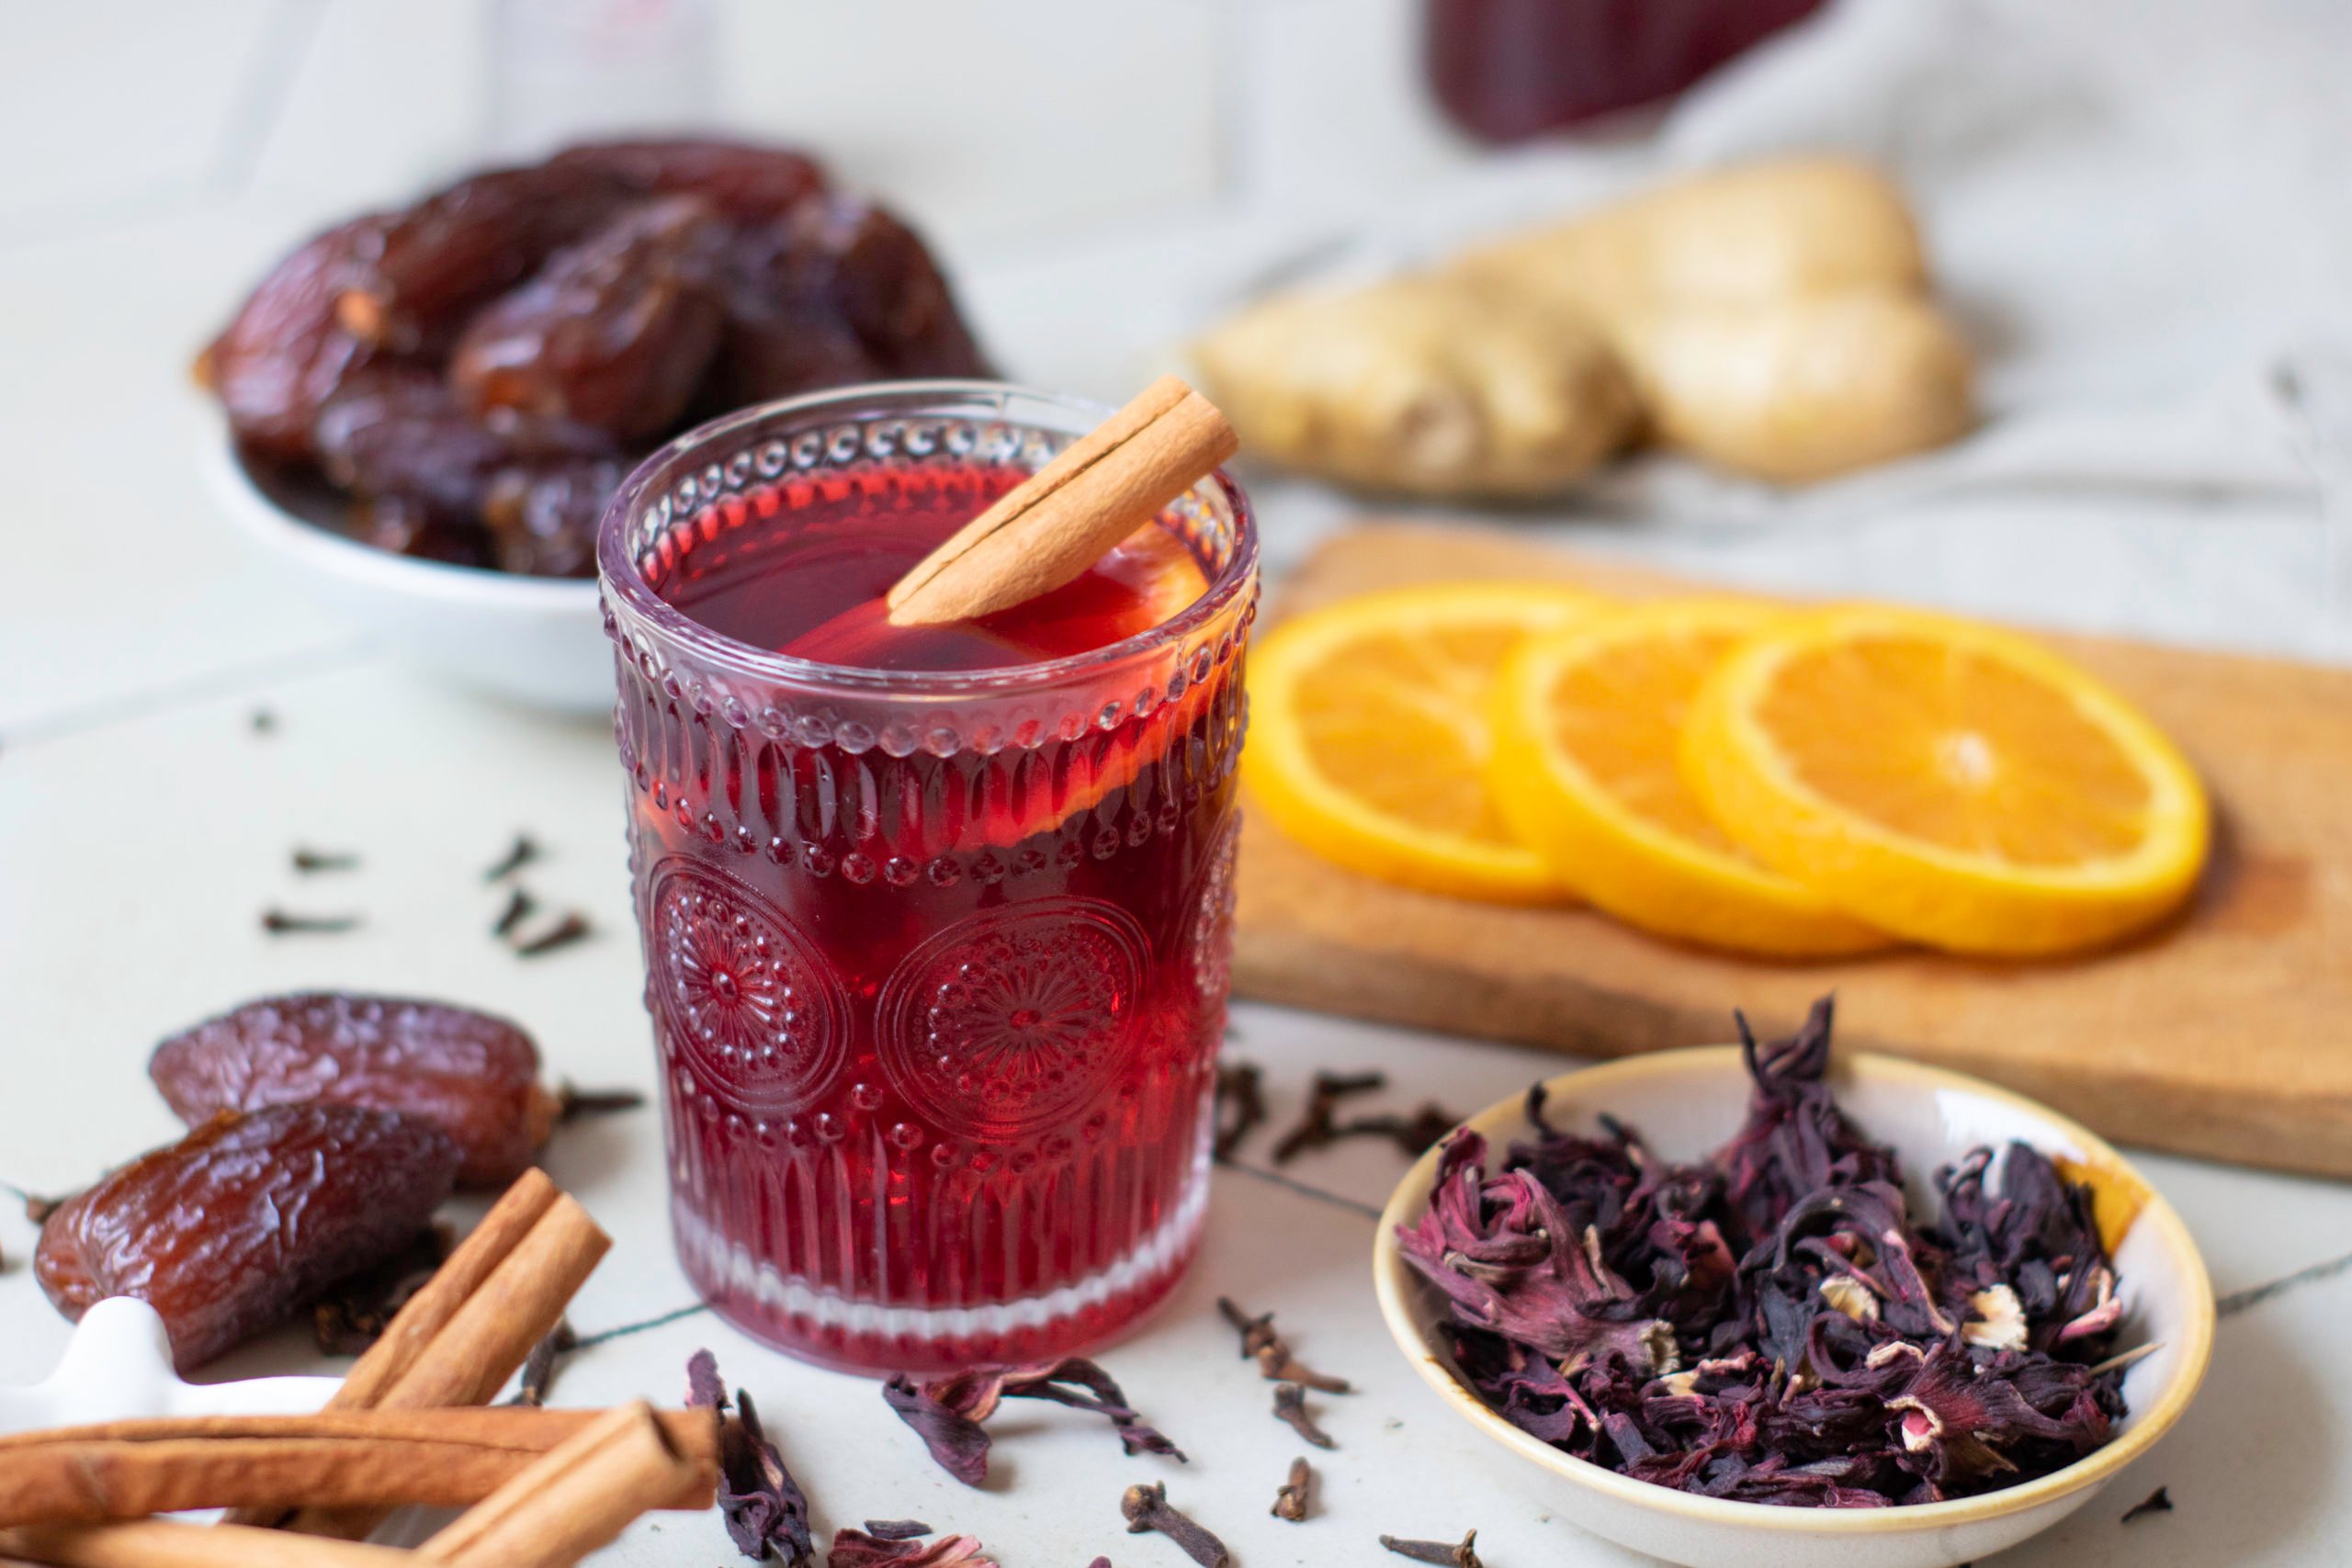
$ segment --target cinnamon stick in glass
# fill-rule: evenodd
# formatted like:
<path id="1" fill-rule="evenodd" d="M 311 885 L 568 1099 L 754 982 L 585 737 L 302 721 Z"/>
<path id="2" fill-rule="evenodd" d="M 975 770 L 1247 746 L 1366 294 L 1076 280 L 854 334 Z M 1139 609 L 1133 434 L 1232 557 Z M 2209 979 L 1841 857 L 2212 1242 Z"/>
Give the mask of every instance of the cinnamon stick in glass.
<path id="1" fill-rule="evenodd" d="M 1238 451 L 1238 438 L 1219 410 L 1177 377 L 1163 378 L 1002 497 L 910 570 L 885 597 L 891 625 L 933 625 L 979 617 L 1017 604 L 1066 584 Z"/>

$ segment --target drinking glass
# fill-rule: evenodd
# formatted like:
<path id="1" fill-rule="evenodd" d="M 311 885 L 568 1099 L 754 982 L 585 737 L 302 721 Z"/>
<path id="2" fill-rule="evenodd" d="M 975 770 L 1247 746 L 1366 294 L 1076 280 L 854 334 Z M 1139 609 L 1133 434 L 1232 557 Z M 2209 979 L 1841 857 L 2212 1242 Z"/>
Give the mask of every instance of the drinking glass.
<path id="1" fill-rule="evenodd" d="M 1117 1334 L 1167 1294 L 1195 1251 L 1206 1201 L 1215 1074 L 1228 983 L 1245 644 L 1257 600 L 1257 540 L 1246 496 L 1221 473 L 1204 479 L 1159 515 L 1204 570 L 1207 592 L 1164 624 L 1089 652 L 1035 664 L 951 673 L 845 668 L 785 656 L 720 636 L 671 606 L 659 585 L 730 529 L 854 493 L 883 511 L 946 466 L 1039 467 L 1106 412 L 1069 399 L 983 382 L 861 387 L 747 410 L 684 435 L 646 460 L 613 500 L 599 537 L 603 602 L 620 680 L 615 728 L 627 784 L 629 856 L 662 1083 L 675 1245 L 687 1276 L 721 1316 L 787 1352 L 853 1370 L 920 1371 L 1057 1357 Z"/>

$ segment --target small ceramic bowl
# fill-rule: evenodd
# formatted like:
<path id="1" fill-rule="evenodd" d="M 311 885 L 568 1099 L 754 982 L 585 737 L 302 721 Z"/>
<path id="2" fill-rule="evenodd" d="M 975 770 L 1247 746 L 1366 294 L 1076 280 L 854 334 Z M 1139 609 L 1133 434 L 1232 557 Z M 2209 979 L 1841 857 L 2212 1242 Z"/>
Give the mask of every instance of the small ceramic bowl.
<path id="1" fill-rule="evenodd" d="M 1387 1203 L 1375 1249 L 1375 1283 L 1384 1316 L 1401 1350 L 1454 1412 L 1518 1459 L 1509 1468 L 1561 1517 L 1619 1544 L 1690 1568 L 1943 1568 L 1986 1557 L 2058 1523 L 2153 1445 L 2186 1409 L 2207 1369 L 2215 1321 L 2211 1287 L 2199 1254 L 2176 1212 L 2111 1147 L 2084 1128 L 2029 1100 L 1976 1079 L 1881 1055 L 1841 1053 L 1830 1070 L 1838 1102 L 1870 1135 L 1896 1148 L 1916 1188 L 1936 1168 L 1979 1146 L 2024 1140 L 2094 1186 L 2125 1310 L 2120 1344 L 2159 1347 L 2129 1368 L 2123 1388 L 2130 1409 L 2108 1446 L 2055 1473 L 2001 1491 L 1939 1504 L 1859 1510 L 1795 1507 L 1705 1498 L 1632 1479 L 1567 1455 L 1503 1420 L 1458 1378 L 1442 1334 L 1443 1300 L 1410 1269 L 1396 1241 L 1396 1230 L 1425 1213 L 1440 1159 L 1434 1148 L 1417 1163 Z M 1743 1120 L 1749 1085 L 1736 1047 L 1708 1047 L 1640 1055 L 1551 1079 L 1545 1116 L 1557 1127 L 1590 1131 L 1606 1111 L 1638 1130 L 1657 1153 L 1678 1161 L 1696 1158 L 1724 1142 Z M 1517 1096 L 1468 1119 L 1497 1157 L 1510 1142 L 1533 1134 Z"/>
<path id="2" fill-rule="evenodd" d="M 278 563 L 282 571 L 355 628 L 368 635 L 401 660 L 452 683 L 539 708 L 568 714 L 609 714 L 615 700 L 614 657 L 603 629 L 595 581 L 532 578 L 404 557 L 353 540 L 304 513 L 318 501 L 267 483 L 239 459 L 229 442 L 216 434 L 206 440 L 200 455 L 208 488 L 245 536 Z"/>

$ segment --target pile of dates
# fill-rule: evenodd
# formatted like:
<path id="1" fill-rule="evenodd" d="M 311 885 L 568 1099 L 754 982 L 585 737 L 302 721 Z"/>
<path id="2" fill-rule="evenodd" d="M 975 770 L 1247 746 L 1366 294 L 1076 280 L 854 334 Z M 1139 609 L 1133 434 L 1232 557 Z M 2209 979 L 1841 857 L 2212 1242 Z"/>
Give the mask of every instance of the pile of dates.
<path id="1" fill-rule="evenodd" d="M 865 381 L 989 374 L 941 270 L 919 236 L 881 207 L 832 189 L 819 164 L 797 152 L 727 141 L 671 140 L 578 145 L 536 165 L 478 174 L 401 210 L 363 215 L 321 233 L 277 264 L 198 360 L 197 378 L 221 400 L 246 463 L 298 480 L 321 477 L 349 498 L 347 531 L 379 547 L 458 564 L 544 576 L 593 576 L 594 534 L 603 505 L 639 457 L 683 428 L 752 402 Z"/>
<path id="2" fill-rule="evenodd" d="M 379 1269 L 414 1247 L 455 1188 L 497 1190 L 528 1168 L 577 1102 L 626 1110 L 633 1095 L 570 1096 L 543 1087 L 537 1044 L 511 1021 L 448 1003 L 311 992 L 257 999 L 166 1040 L 152 1057 L 150 1077 L 190 1133 L 104 1176 L 89 1188 L 44 1209 L 33 1271 L 55 1306 L 75 1321 L 98 1300 L 125 1294 L 147 1301 L 164 1319 L 177 1365 L 185 1371 L 280 1321 L 352 1277 Z"/>

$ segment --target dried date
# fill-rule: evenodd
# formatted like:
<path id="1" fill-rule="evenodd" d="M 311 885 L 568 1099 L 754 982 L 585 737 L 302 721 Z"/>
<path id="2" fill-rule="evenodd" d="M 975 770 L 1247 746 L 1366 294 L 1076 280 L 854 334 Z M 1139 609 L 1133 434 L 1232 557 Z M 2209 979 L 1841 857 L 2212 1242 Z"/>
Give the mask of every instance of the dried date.
<path id="1" fill-rule="evenodd" d="M 190 1370 L 290 1314 L 332 1282 L 387 1258 L 408 1244 L 448 1195 L 460 1156 L 451 1137 L 431 1122 L 382 1111 L 317 1102 L 216 1116 L 175 1144 L 149 1153 L 60 1206 L 44 1224 L 35 1257 L 35 1275 L 54 1305 L 74 1320 L 99 1299 L 125 1294 L 149 1302 L 164 1320 L 177 1367 Z"/>
<path id="2" fill-rule="evenodd" d="M 471 312 L 533 272 L 552 252 L 599 227 L 634 195 L 622 181 L 594 169 L 548 164 L 478 174 L 435 194 L 368 230 L 360 250 L 361 274 L 336 300 L 336 321 L 362 344 L 401 354 L 443 353 Z"/>
<path id="3" fill-rule="evenodd" d="M 494 475 L 481 509 L 495 567 L 508 572 L 555 577 L 583 577 L 594 573 L 596 536 L 604 507 L 627 471 L 625 463 L 584 458 L 512 465 Z"/>
<path id="4" fill-rule="evenodd" d="M 696 197 L 680 195 L 630 208 L 582 240 L 553 254 L 537 274 L 478 313 L 457 342 L 448 378 L 466 411 L 479 418 L 499 411 L 585 425 L 622 440 L 649 441 L 673 425 L 685 411 L 717 348 L 721 319 L 707 259 L 718 252 L 726 231 L 714 210 Z"/>
<path id="5" fill-rule="evenodd" d="M 150 1076 L 175 1114 L 193 1126 L 220 1111 L 307 1101 L 368 1107 L 416 1116 L 447 1131 L 463 1154 L 458 1179 L 467 1186 L 501 1187 L 526 1168 L 544 1145 L 562 1106 L 560 1100 L 538 1084 L 539 1055 L 528 1034 L 506 1021 L 460 1007 L 406 999 L 312 993 L 258 999 L 162 1042 L 150 1062 Z"/>
<path id="6" fill-rule="evenodd" d="M 810 157 L 783 149 L 722 141 L 684 139 L 615 141 L 578 145 L 555 155 L 553 164 L 593 171 L 619 179 L 636 190 L 650 194 L 689 193 L 702 197 L 729 218 L 753 220 L 776 218 L 826 186 L 824 172 Z"/>
<path id="7" fill-rule="evenodd" d="M 237 439 L 251 450 L 283 459 L 303 459 L 312 455 L 312 430 L 320 408 L 368 357 L 368 349 L 337 321 L 338 300 L 363 277 L 363 254 L 377 243 L 379 220 L 364 216 L 318 235 L 281 260 L 252 292 L 229 324 L 198 358 L 197 378 L 220 399 Z"/>

